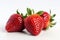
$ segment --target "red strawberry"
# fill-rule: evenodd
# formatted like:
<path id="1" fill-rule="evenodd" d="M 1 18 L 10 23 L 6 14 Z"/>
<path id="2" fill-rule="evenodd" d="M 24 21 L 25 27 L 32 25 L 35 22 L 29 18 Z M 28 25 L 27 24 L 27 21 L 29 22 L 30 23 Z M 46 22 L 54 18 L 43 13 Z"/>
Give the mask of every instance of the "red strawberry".
<path id="1" fill-rule="evenodd" d="M 30 15 L 31 13 L 30 9 L 27 8 L 27 13 L 28 11 L 29 16 L 26 17 L 24 21 L 25 28 L 26 28 L 28 32 L 29 32 L 33 35 L 38 35 L 41 31 L 44 25 L 44 22 L 41 16 L 37 14 L 34 14 Z"/>
<path id="2" fill-rule="evenodd" d="M 6 25 L 6 30 L 9 32 L 18 32 L 23 30 L 24 29 L 23 24 L 24 26 L 23 19 L 22 15 L 19 14 L 17 10 L 17 14 L 15 14 L 11 15 L 11 16 L 8 21 Z"/>
<path id="3" fill-rule="evenodd" d="M 49 26 L 50 20 L 50 14 L 46 13 L 48 12 L 43 12 L 43 14 L 41 15 L 43 18 L 45 22 L 45 25 L 43 29 L 45 29 Z"/>
<path id="4" fill-rule="evenodd" d="M 27 30 L 28 31 L 33 35 L 38 35 L 41 31 L 44 25 L 44 23 L 42 17 L 36 14 L 29 16 L 25 19 L 24 23 L 25 25 L 25 27 Z"/>
<path id="5" fill-rule="evenodd" d="M 42 11 L 40 11 L 36 14 L 40 14 L 41 18 L 42 16 L 44 20 L 44 24 L 45 23 L 43 28 L 44 30 L 48 28 L 49 26 L 51 27 L 56 24 L 51 22 L 55 20 L 53 18 L 55 17 L 55 13 L 52 17 L 48 12 Z"/>

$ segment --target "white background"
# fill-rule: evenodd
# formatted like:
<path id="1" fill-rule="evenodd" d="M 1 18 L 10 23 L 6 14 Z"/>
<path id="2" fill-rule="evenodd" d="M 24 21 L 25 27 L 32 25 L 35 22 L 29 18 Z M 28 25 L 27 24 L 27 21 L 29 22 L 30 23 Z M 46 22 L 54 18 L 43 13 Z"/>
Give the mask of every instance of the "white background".
<path id="1" fill-rule="evenodd" d="M 60 1 L 58 0 L 0 0 L 0 40 L 60 40 L 60 17 L 59 19 L 60 15 Z M 6 32 L 5 27 L 5 25 L 10 16 L 14 13 L 16 13 L 17 8 L 21 14 L 22 11 L 25 15 L 26 12 L 26 9 L 27 7 L 35 10 L 35 12 L 40 11 L 38 10 L 43 10 L 49 12 L 50 8 L 52 12 L 53 13 L 51 14 L 56 13 L 55 21 L 57 22 L 57 23 L 54 27 L 49 29 L 49 30 L 46 31 L 42 31 L 38 36 L 34 36 L 30 35 L 26 32 L 27 33 L 19 33 L 21 32 L 17 33 L 19 32 L 14 33 L 10 33 Z"/>

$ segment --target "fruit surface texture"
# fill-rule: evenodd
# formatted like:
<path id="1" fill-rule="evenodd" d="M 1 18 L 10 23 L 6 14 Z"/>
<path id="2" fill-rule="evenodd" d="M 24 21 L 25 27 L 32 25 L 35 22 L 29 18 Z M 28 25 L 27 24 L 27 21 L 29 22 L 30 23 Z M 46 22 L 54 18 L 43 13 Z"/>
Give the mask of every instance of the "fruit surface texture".
<path id="1" fill-rule="evenodd" d="M 13 16 L 12 14 L 6 24 L 6 30 L 9 32 L 17 32 L 22 31 L 24 27 L 23 26 L 24 22 L 23 24 L 23 19 L 21 15 L 19 14 L 13 14 Z"/>
<path id="2" fill-rule="evenodd" d="M 43 17 L 44 21 L 45 24 L 43 29 L 45 29 L 49 26 L 50 22 L 50 14 L 46 12 L 42 12 L 44 13 L 41 15 Z"/>
<path id="3" fill-rule="evenodd" d="M 34 15 L 31 15 L 25 18 L 24 23 L 25 27 L 27 30 L 29 32 L 33 35 L 38 35 L 41 31 L 44 25 L 44 21 L 43 21 L 42 17 L 37 14 L 32 14 Z"/>

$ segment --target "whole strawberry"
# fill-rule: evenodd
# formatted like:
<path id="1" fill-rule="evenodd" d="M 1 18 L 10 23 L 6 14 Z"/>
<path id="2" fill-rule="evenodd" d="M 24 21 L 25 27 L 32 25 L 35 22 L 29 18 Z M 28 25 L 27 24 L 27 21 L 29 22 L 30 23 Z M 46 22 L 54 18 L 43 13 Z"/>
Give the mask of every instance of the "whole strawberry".
<path id="1" fill-rule="evenodd" d="M 24 26 L 23 19 L 22 14 L 21 16 L 17 10 L 17 14 L 15 14 L 11 15 L 8 21 L 7 21 L 5 29 L 8 31 L 6 32 L 18 32 L 23 30 L 24 28 L 23 24 Z"/>
<path id="2" fill-rule="evenodd" d="M 24 23 L 26 30 L 32 34 L 33 35 L 38 35 L 41 31 L 44 25 L 44 22 L 41 16 L 37 14 L 32 14 L 31 16 L 31 12 L 30 9 L 27 8 L 28 16 L 24 19 Z"/>
<path id="3" fill-rule="evenodd" d="M 42 16 L 44 20 L 44 24 L 45 23 L 43 28 L 44 30 L 48 28 L 49 28 L 49 25 L 51 27 L 57 23 L 51 23 L 55 20 L 52 18 L 54 18 L 56 14 L 55 14 L 51 16 L 52 15 L 47 12 L 43 11 L 40 11 L 36 14 L 40 14 L 41 18 Z M 50 12 L 51 14 L 51 11 Z"/>

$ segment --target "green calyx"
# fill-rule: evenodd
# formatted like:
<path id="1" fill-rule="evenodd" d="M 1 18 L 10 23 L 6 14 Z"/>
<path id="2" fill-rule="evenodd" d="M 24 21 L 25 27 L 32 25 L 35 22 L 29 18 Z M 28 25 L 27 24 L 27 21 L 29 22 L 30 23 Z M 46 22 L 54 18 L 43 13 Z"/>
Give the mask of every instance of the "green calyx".
<path id="1" fill-rule="evenodd" d="M 18 8 L 16 12 L 18 13 L 16 14 L 21 14 L 18 12 Z"/>
<path id="2" fill-rule="evenodd" d="M 44 11 L 38 11 L 37 14 L 42 15 Z"/>
<path id="3" fill-rule="evenodd" d="M 32 12 L 30 8 L 27 8 L 27 14 L 30 15 L 32 14 Z"/>
<path id="4" fill-rule="evenodd" d="M 51 15 L 51 9 L 50 11 L 50 15 L 51 19 L 50 17 L 50 22 L 47 28 L 46 29 L 46 30 L 50 28 L 48 27 L 54 27 L 55 24 L 56 26 L 56 22 L 54 22 L 54 16 L 55 18 L 56 14 Z"/>
<path id="5" fill-rule="evenodd" d="M 20 14 L 24 17 L 22 18 L 26 18 L 27 16 L 27 14 L 23 15 L 23 13 Z"/>
<path id="6" fill-rule="evenodd" d="M 34 10 L 29 8 L 25 9 L 27 10 L 27 12 L 24 16 L 22 12 L 21 14 L 23 17 L 24 18 L 25 18 L 30 15 L 34 14 Z"/>
<path id="7" fill-rule="evenodd" d="M 50 19 L 50 27 L 53 27 L 56 23 L 55 21 L 54 23 L 54 18 L 56 15 L 57 14 L 53 14 Z M 50 11 L 50 16 L 51 14 L 51 9 Z"/>
<path id="8" fill-rule="evenodd" d="M 34 10 L 29 8 L 27 8 L 27 13 L 26 13 L 28 16 L 34 14 Z"/>
<path id="9" fill-rule="evenodd" d="M 18 10 L 18 8 L 16 12 L 18 14 L 19 14 L 24 18 L 28 17 L 27 16 L 27 14 L 25 15 L 24 16 L 22 12 L 21 14 Z"/>

